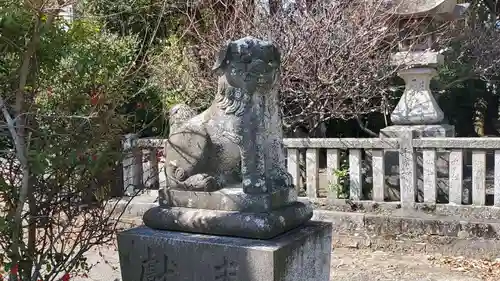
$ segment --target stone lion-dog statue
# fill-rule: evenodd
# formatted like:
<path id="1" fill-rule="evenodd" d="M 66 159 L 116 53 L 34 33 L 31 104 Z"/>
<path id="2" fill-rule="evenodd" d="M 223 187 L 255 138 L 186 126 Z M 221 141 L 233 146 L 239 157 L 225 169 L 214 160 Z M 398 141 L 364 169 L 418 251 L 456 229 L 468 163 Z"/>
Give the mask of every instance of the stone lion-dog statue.
<path id="1" fill-rule="evenodd" d="M 279 78 L 280 66 L 280 52 L 274 44 L 251 37 L 246 37 L 228 43 L 220 50 L 213 68 L 219 75 L 217 92 L 214 100 L 210 107 L 199 115 L 194 116 L 194 111 L 182 104 L 174 106 L 170 112 L 171 129 L 169 138 L 165 145 L 166 164 L 165 169 L 167 182 L 166 189 L 213 192 L 226 187 L 242 187 L 244 192 L 250 194 L 266 193 L 281 188 L 291 188 L 292 178 L 285 168 L 282 126 L 278 100 L 278 94 L 275 88 Z"/>

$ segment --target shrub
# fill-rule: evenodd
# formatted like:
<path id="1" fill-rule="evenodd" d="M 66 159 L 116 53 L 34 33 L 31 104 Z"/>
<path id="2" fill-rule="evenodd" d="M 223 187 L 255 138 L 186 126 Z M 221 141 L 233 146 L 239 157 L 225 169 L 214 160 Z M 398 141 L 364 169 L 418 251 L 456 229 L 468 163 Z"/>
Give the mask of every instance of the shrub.
<path id="1" fill-rule="evenodd" d="M 20 280 L 65 280 L 74 274 L 85 273 L 88 269 L 84 254 L 93 246 L 108 242 L 112 239 L 121 214 L 114 204 L 108 200 L 117 187 L 121 189 L 117 164 L 121 162 L 121 137 L 130 127 L 130 117 L 123 113 L 123 105 L 132 103 L 135 93 L 128 91 L 134 82 L 133 70 L 136 59 L 138 42 L 136 36 L 117 36 L 103 30 L 103 26 L 100 22 L 85 18 L 69 23 L 57 16 L 58 6 L 29 7 L 21 5 L 16 1 L 3 1 L 0 5 L 0 47 L 5 54 L 0 60 L 0 108 L 5 119 L 3 127 L 9 130 L 4 138 L 1 158 L 4 164 L 1 171 L 0 194 L 3 203 L 0 215 L 0 245 L 5 253 L 0 256 L 0 263 L 10 268 L 10 280 L 15 280 L 19 274 Z"/>

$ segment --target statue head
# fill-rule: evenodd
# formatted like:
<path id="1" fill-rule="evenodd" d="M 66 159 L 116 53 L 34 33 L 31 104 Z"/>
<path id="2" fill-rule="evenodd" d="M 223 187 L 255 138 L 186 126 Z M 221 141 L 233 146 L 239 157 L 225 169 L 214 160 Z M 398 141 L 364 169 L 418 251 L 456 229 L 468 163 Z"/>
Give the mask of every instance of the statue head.
<path id="1" fill-rule="evenodd" d="M 218 72 L 220 76 L 224 75 L 228 83 L 235 88 L 241 88 L 253 93 L 256 89 L 270 89 L 274 84 L 278 78 L 280 63 L 280 53 L 278 49 L 274 44 L 258 39 L 251 37 L 246 37 L 238 40 L 229 42 L 220 50 L 216 61 L 212 69 Z"/>

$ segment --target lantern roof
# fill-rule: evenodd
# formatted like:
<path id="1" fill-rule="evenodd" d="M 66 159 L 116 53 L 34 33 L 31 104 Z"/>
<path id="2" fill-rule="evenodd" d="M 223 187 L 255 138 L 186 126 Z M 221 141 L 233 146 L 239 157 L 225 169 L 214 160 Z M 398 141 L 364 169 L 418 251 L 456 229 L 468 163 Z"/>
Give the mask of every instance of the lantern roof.
<path id="1" fill-rule="evenodd" d="M 436 16 L 444 19 L 445 20 L 453 20 L 462 17 L 465 12 L 468 8 L 470 4 L 457 4 L 457 0 L 386 0 L 384 3 L 386 12 L 393 15 L 405 18 L 406 17 L 427 17 Z"/>

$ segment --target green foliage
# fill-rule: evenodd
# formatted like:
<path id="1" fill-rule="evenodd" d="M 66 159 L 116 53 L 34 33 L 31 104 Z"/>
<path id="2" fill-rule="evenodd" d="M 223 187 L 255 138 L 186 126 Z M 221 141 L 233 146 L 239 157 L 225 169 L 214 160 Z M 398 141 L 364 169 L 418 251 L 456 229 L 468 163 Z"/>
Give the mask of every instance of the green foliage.
<path id="1" fill-rule="evenodd" d="M 102 22 L 86 18 L 69 23 L 58 17 L 50 27 L 43 31 L 39 25 L 48 19 L 44 14 L 39 17 L 13 1 L 0 3 L 0 45 L 3 55 L 0 59 L 0 94 L 11 110 L 18 92 L 20 64 L 35 32 L 41 35 L 35 54 L 31 60 L 25 90 L 24 111 L 28 125 L 25 139 L 30 176 L 30 190 L 28 196 L 29 213 L 23 214 L 40 228 L 51 231 L 36 231 L 36 241 L 45 241 L 32 246 L 25 240 L 21 241 L 20 273 L 30 275 L 31 269 L 40 266 L 42 274 L 37 280 L 55 280 L 59 272 L 88 270 L 83 254 L 94 245 L 107 242 L 115 230 L 111 217 L 103 213 L 103 207 L 84 209 L 80 207 L 91 202 L 103 203 L 108 199 L 116 186 L 117 165 L 122 159 L 120 139 L 131 126 L 129 120 L 136 120 L 123 109 L 130 104 L 136 104 L 136 90 L 138 84 L 133 73 L 139 44 L 137 36 L 119 36 L 104 30 Z M 6 206 L 0 217 L 0 245 L 6 254 L 2 256 L 1 264 L 7 264 L 11 258 L 10 249 L 13 235 L 14 211 L 18 203 L 21 185 L 19 160 L 8 150 L 12 148 L 12 136 L 2 137 L 2 161 L 9 161 L 12 165 L 3 165 L 0 180 L 0 194 Z M 75 241 L 71 236 L 79 232 L 80 238 Z"/>
<path id="2" fill-rule="evenodd" d="M 44 105 L 43 110 L 51 112 L 60 108 L 68 110 L 74 114 L 90 114 L 94 109 L 90 102 L 90 97 L 97 95 L 103 103 L 113 101 L 108 106 L 116 106 L 124 102 L 129 98 L 122 88 L 125 84 L 129 69 L 134 59 L 134 51 L 136 44 L 135 37 L 121 37 L 105 32 L 101 32 L 98 23 L 86 21 L 75 21 L 68 32 L 63 32 L 57 37 L 44 40 L 40 47 L 40 56 L 47 59 L 51 65 L 47 68 L 43 67 L 40 76 L 39 90 L 41 94 L 36 97 L 37 102 Z"/>
<path id="3" fill-rule="evenodd" d="M 0 0 L 0 51 L 2 54 L 0 57 L 0 86 L 0 94 L 4 95 L 10 91 L 12 87 L 12 79 L 15 79 L 16 72 L 12 72 L 20 66 L 16 64 L 21 58 L 22 54 L 25 51 L 27 32 L 33 28 L 33 24 L 31 20 L 31 14 L 22 6 L 22 2 L 18 1 Z"/>
<path id="4" fill-rule="evenodd" d="M 31 22 L 31 14 L 28 10 L 24 8 L 21 1 L 0 0 L 0 41 L 0 50 L 4 51 L 19 51 L 25 44 L 26 35 L 33 27 L 33 22 Z"/>
<path id="5" fill-rule="evenodd" d="M 84 14 L 101 17 L 105 20 L 105 28 L 110 31 L 124 36 L 129 35 L 139 35 L 144 41 L 147 49 L 150 42 L 157 43 L 170 34 L 177 31 L 182 21 L 182 2 L 173 0 L 122 0 L 118 1 L 96 0 L 85 0 L 80 6 Z"/>
<path id="6" fill-rule="evenodd" d="M 96 0 L 87 0 L 82 3 L 80 11 L 85 17 L 97 17 L 103 20 L 105 30 L 119 36 L 127 36 L 132 35 L 136 37 L 139 44 L 135 50 L 136 64 L 129 70 L 133 77 L 127 87 L 132 96 L 131 100 L 120 109 L 122 113 L 128 115 L 131 126 L 128 131 L 144 136 L 159 136 L 166 135 L 165 125 L 164 100 L 178 100 L 178 97 L 186 96 L 186 91 L 178 94 L 176 90 L 162 88 L 152 75 L 149 66 L 155 62 L 154 54 L 169 36 L 182 32 L 179 28 L 182 24 L 182 8 L 180 2 L 167 0 L 163 1 L 147 1 L 141 0 L 137 1 L 125 0 L 116 1 Z M 169 60 L 169 56 L 162 58 Z"/>
<path id="7" fill-rule="evenodd" d="M 213 23 L 213 16 L 210 9 L 188 7 L 189 2 L 181 2 L 172 0 L 156 1 L 133 1 L 129 0 L 111 1 L 100 0 L 94 1 L 87 0 L 82 6 L 83 14 L 103 17 L 105 24 L 105 29 L 121 36 L 133 34 L 137 36 L 141 44 L 137 51 L 138 62 L 135 67 L 136 85 L 137 99 L 136 101 L 126 106 L 126 112 L 135 112 L 135 120 L 131 120 L 134 125 L 134 133 L 141 126 L 140 133 L 144 136 L 156 135 L 167 132 L 161 130 L 166 125 L 156 120 L 151 120 L 152 116 L 167 117 L 166 113 L 171 106 L 178 103 L 186 103 L 199 109 L 206 108 L 214 94 L 215 81 L 200 80 L 200 72 L 204 72 L 197 60 L 201 59 L 199 54 L 194 54 L 189 51 L 194 44 L 185 27 L 189 25 L 193 16 L 200 20 L 200 25 L 210 27 Z M 143 107 L 146 103 L 150 108 L 146 111 Z M 145 127 L 148 122 L 152 123 Z M 203 28 L 200 32 L 204 32 Z"/>
<path id="8" fill-rule="evenodd" d="M 334 170 L 334 174 L 337 179 L 337 183 L 333 184 L 332 183 L 329 187 L 330 190 L 334 191 L 339 199 L 344 199 L 349 198 L 349 171 L 348 166 L 347 159 L 342 159 L 341 164 L 339 169 Z"/>
<path id="9" fill-rule="evenodd" d="M 162 44 L 158 46 L 148 68 L 151 72 L 152 81 L 163 91 L 162 100 L 164 105 L 167 110 L 172 106 L 178 103 L 184 103 L 199 108 L 206 108 L 213 97 L 215 91 L 213 91 L 215 79 L 212 81 L 203 81 L 207 83 L 200 84 L 197 74 L 200 72 L 198 64 L 194 63 L 193 58 L 187 51 L 189 43 L 182 39 L 176 35 L 172 35 L 165 40 Z"/>
<path id="10" fill-rule="evenodd" d="M 347 154 L 343 154 L 340 161 L 340 167 L 333 172 L 337 180 L 337 184 L 331 184 L 327 187 L 336 194 L 338 199 L 350 199 L 350 185 L 348 156 Z M 368 197 L 364 199 L 370 199 L 372 191 L 372 186 L 367 184 L 364 181 L 362 184 L 362 196 Z"/>
<path id="11" fill-rule="evenodd" d="M 96 161 L 88 172 L 106 171 L 106 165 L 113 165 L 116 160 L 116 144 L 127 125 L 125 116 L 119 115 L 117 109 L 130 99 L 129 93 L 123 90 L 127 88 L 127 76 L 134 59 L 134 53 L 136 42 L 134 37 L 121 37 L 101 31 L 100 23 L 84 20 L 73 22 L 67 32 L 59 29 L 42 40 L 38 54 L 40 58 L 40 69 L 36 83 L 33 87 L 34 105 L 31 114 L 39 130 L 32 133 L 30 149 L 31 161 L 34 173 L 41 176 L 64 171 L 70 174 L 77 174 L 67 170 L 77 168 L 72 164 L 77 152 L 102 155 L 103 161 Z"/>

